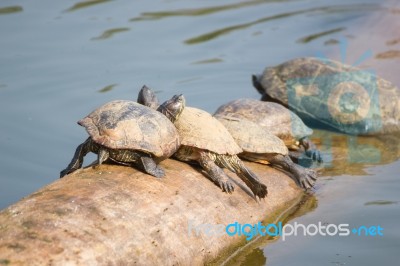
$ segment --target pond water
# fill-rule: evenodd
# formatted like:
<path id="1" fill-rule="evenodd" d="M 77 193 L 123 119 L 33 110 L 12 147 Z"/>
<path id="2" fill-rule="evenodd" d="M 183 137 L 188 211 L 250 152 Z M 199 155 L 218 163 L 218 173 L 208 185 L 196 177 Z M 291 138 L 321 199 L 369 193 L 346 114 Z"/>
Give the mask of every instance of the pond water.
<path id="1" fill-rule="evenodd" d="M 350 46 L 368 31 L 364 23 L 378 13 L 397 14 L 388 3 L 378 0 L 297 0 L 201 1 L 187 0 L 129 1 L 125 0 L 59 1 L 41 0 L 35 1 L 3 0 L 0 4 L 0 152 L 0 210 L 58 178 L 59 172 L 67 165 L 77 145 L 86 138 L 86 131 L 75 123 L 96 107 L 112 99 L 135 99 L 143 83 L 156 90 L 160 98 L 165 99 L 176 93 L 183 93 L 190 105 L 212 112 L 222 104 L 239 97 L 260 98 L 250 81 L 251 74 L 261 72 L 264 67 L 277 64 L 299 56 L 334 55 L 343 49 L 339 42 L 344 38 Z M 320 144 L 327 162 L 314 195 L 318 206 L 295 220 L 306 224 L 318 221 L 359 225 L 372 225 L 379 224 L 385 228 L 385 236 L 380 238 L 347 238 L 293 237 L 257 248 L 242 260 L 242 264 L 273 265 L 286 265 L 304 261 L 318 265 L 374 265 L 399 256 L 400 238 L 394 222 L 400 219 L 400 208 L 398 172 L 400 168 L 398 148 L 398 138 L 378 140 L 362 140 L 365 149 L 350 149 L 363 155 L 371 153 L 364 161 L 351 161 L 345 147 L 336 155 L 330 147 L 359 141 L 343 136 L 317 131 L 315 138 L 321 140 Z M 348 58 L 356 58 L 369 49 L 371 44 L 366 43 L 348 52 Z M 378 155 L 370 147 L 380 146 Z M 393 46 L 397 40 L 389 40 Z"/>

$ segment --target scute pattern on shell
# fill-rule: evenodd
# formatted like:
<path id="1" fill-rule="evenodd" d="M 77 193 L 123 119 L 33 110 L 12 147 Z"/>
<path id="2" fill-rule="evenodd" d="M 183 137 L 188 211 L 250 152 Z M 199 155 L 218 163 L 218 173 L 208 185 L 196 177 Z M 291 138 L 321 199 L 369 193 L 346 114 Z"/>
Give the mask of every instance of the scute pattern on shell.
<path id="1" fill-rule="evenodd" d="M 258 80 L 264 90 L 260 92 L 292 109 L 303 118 L 310 119 L 332 126 L 341 131 L 350 134 L 373 135 L 400 132 L 400 89 L 390 82 L 381 78 L 370 72 L 332 60 L 308 57 L 294 59 L 273 67 L 267 67 Z M 343 107 L 338 103 L 338 99 L 347 92 L 352 95 L 354 102 L 358 102 L 360 107 L 349 114 L 342 111 Z M 305 80 L 308 85 L 296 90 L 296 97 L 289 102 L 288 97 L 288 84 L 297 80 Z M 297 94 L 306 95 L 303 101 Z M 336 85 L 338 82 L 343 86 L 340 90 Z"/>
<path id="2" fill-rule="evenodd" d="M 225 154 L 234 155 L 242 152 L 242 150 L 236 143 L 226 128 L 215 118 L 205 111 L 191 107 L 185 107 L 180 117 L 175 123 L 181 138 L 181 144 L 184 145 L 201 149 L 205 149 L 220 154 Z"/>
<path id="3" fill-rule="evenodd" d="M 288 153 L 288 149 L 285 144 L 281 139 L 270 133 L 264 128 L 255 123 L 245 119 L 241 119 L 232 117 L 222 116 L 215 117 L 227 128 L 238 145 L 242 148 L 244 152 L 261 154 L 272 153 L 287 155 Z"/>
<path id="4" fill-rule="evenodd" d="M 239 99 L 230 102 L 219 107 L 215 114 L 217 116 L 230 116 L 251 121 L 265 128 L 272 134 L 283 140 L 287 145 L 295 142 L 299 139 L 304 137 L 309 136 L 313 133 L 312 129 L 308 128 L 298 116 L 283 106 L 279 104 L 271 102 L 265 102 L 253 99 Z"/>
<path id="5" fill-rule="evenodd" d="M 77 123 L 84 127 L 95 142 L 112 149 L 127 149 L 138 150 L 146 152 L 162 158 L 171 156 L 179 147 L 180 143 L 179 135 L 174 125 L 162 114 L 156 111 L 132 101 L 121 100 L 117 100 L 102 105 Z"/>

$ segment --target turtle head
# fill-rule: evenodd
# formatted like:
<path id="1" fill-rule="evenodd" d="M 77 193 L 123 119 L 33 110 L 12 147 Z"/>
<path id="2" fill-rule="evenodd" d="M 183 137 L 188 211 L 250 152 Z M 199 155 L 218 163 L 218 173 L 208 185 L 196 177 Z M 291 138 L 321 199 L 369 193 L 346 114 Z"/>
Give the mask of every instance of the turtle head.
<path id="1" fill-rule="evenodd" d="M 261 81 L 261 75 L 254 75 L 253 73 L 252 78 L 252 83 L 253 85 L 257 90 L 260 94 L 265 94 L 265 90 L 262 85 L 260 81 Z"/>
<path id="2" fill-rule="evenodd" d="M 161 112 L 162 113 L 169 119 L 174 123 L 179 117 L 185 107 L 185 100 L 184 96 L 181 94 L 179 95 L 175 95 L 170 99 L 166 101 L 161 105 L 158 107 L 157 111 Z"/>
<path id="3" fill-rule="evenodd" d="M 157 97 L 155 93 L 149 88 L 145 84 L 139 92 L 137 100 L 138 103 L 144 105 L 153 109 L 157 109 L 159 106 L 158 98 Z"/>

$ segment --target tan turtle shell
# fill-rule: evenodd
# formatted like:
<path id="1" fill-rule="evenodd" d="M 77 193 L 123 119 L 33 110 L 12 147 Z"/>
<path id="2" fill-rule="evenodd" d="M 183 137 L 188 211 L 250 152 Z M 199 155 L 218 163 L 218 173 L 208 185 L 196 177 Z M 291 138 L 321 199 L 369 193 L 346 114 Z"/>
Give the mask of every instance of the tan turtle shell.
<path id="1" fill-rule="evenodd" d="M 169 157 L 179 148 L 180 142 L 179 135 L 173 123 L 165 116 L 161 113 L 132 101 L 122 100 L 116 100 L 102 105 L 77 123 L 84 127 L 95 142 L 112 149 L 126 149 L 137 150 L 152 154 L 157 157 L 164 158 Z"/>
<path id="2" fill-rule="evenodd" d="M 298 140 L 304 137 L 309 136 L 313 133 L 312 129 L 308 128 L 298 116 L 288 109 L 279 104 L 271 102 L 265 102 L 253 99 L 239 99 L 230 102 L 219 107 L 214 116 L 229 116 L 249 120 L 265 128 L 270 133 L 278 137 L 284 141 L 286 145 L 292 145 Z"/>
<path id="3" fill-rule="evenodd" d="M 226 128 L 215 118 L 205 111 L 191 107 L 185 107 L 179 118 L 175 123 L 177 129 L 181 138 L 181 145 L 208 150 L 220 154 L 225 154 L 234 155 L 242 152 L 242 150 L 236 143 Z"/>
<path id="4" fill-rule="evenodd" d="M 265 154 L 277 154 L 288 155 L 288 149 L 285 144 L 281 139 L 274 135 L 270 133 L 264 128 L 255 123 L 245 119 L 240 119 L 232 117 L 222 116 L 215 117 L 227 128 L 238 145 L 242 148 L 244 152 L 250 153 Z"/>

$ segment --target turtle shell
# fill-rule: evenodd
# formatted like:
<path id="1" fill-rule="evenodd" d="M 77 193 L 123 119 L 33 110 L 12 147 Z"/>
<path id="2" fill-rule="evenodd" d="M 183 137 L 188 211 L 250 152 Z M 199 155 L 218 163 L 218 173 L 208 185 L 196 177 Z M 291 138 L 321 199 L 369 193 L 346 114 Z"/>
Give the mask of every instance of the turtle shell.
<path id="1" fill-rule="evenodd" d="M 269 133 L 278 137 L 284 141 L 286 145 L 291 145 L 297 142 L 301 138 L 309 136 L 313 133 L 312 129 L 308 128 L 298 116 L 280 104 L 272 102 L 265 102 L 253 99 L 239 99 L 230 102 L 219 107 L 214 115 L 219 116 L 230 116 L 251 121 L 265 128 Z"/>
<path id="2" fill-rule="evenodd" d="M 242 152 L 242 149 L 238 146 L 229 132 L 218 120 L 205 111 L 191 107 L 185 107 L 177 121 L 174 122 L 181 138 L 181 145 L 185 145 L 191 147 L 208 150 L 220 154 L 225 154 L 234 155 Z"/>
<path id="3" fill-rule="evenodd" d="M 165 116 L 161 113 L 132 101 L 122 100 L 116 100 L 102 105 L 77 123 L 84 127 L 95 142 L 111 149 L 122 149 L 139 150 L 153 155 L 157 157 L 164 158 L 170 157 L 179 147 L 180 143 L 179 135 L 173 123 Z"/>
<path id="4" fill-rule="evenodd" d="M 287 106 L 305 120 L 321 125 L 326 125 L 342 132 L 351 134 L 370 135 L 400 132 L 400 90 L 392 83 L 377 76 L 372 72 L 346 65 L 332 60 L 312 58 L 294 59 L 274 67 L 269 67 L 253 82 L 257 89 L 264 95 L 262 99 L 275 101 Z"/>
<path id="5" fill-rule="evenodd" d="M 264 154 L 268 154 L 272 153 L 286 155 L 288 154 L 288 150 L 284 143 L 281 139 L 270 133 L 266 129 L 255 123 L 245 119 L 240 119 L 232 117 L 222 116 L 215 117 L 227 128 L 238 145 L 242 148 L 244 152 L 251 153 Z"/>

